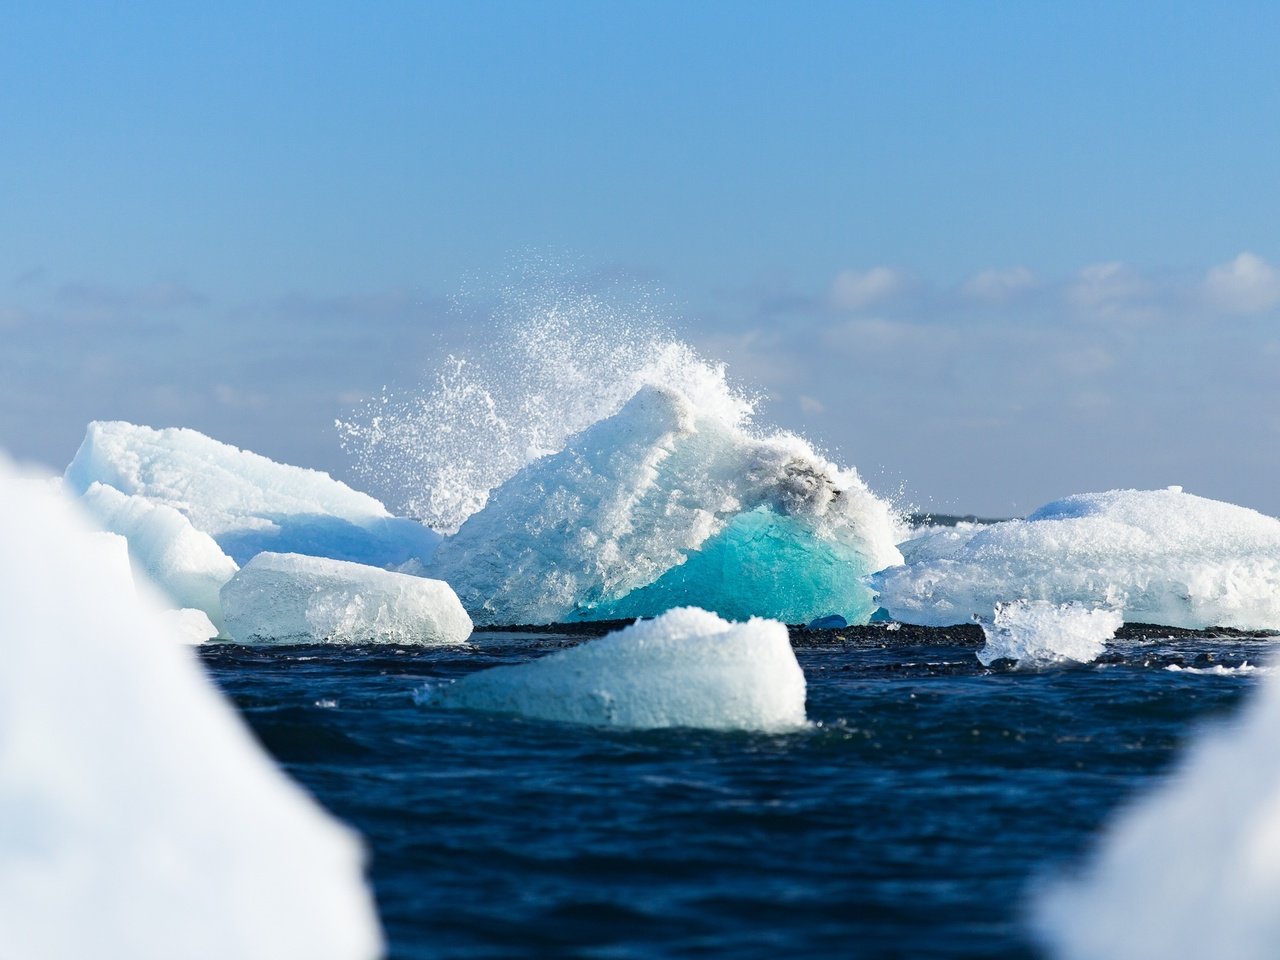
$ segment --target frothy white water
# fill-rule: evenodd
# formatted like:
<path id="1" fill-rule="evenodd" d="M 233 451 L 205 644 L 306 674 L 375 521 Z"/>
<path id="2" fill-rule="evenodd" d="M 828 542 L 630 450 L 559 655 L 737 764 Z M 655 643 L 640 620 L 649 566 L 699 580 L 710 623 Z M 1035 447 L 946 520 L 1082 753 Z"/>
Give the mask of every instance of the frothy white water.
<path id="1" fill-rule="evenodd" d="M 384 392 L 338 425 L 344 449 L 354 456 L 356 472 L 390 502 L 439 531 L 450 534 L 487 503 L 489 493 L 530 462 L 563 449 L 568 438 L 616 412 L 644 385 L 676 388 L 704 409 L 733 424 L 747 424 L 753 412 L 753 401 L 729 385 L 723 365 L 710 362 L 675 337 L 651 298 L 587 289 L 555 277 L 525 278 L 501 291 L 490 340 L 470 355 L 451 356 L 421 392 Z"/>
<path id="2" fill-rule="evenodd" d="M 1042 666 L 1065 663 L 1090 663 L 1105 650 L 1106 641 L 1112 638 L 1124 621 L 1118 611 L 1072 603 L 1058 605 L 1044 601 L 1020 600 L 996 605 L 993 620 L 979 620 L 985 636 L 985 646 L 976 653 L 979 660 L 985 667 L 1000 659 L 1016 660 L 1019 666 Z"/>

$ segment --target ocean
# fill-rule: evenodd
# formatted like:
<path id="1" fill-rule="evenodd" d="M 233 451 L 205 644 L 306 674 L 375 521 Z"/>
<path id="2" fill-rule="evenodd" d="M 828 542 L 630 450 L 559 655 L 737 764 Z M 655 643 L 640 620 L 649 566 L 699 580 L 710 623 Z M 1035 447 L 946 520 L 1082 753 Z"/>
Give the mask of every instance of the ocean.
<path id="1" fill-rule="evenodd" d="M 371 878 L 392 958 L 608 957 L 1037 957 L 1025 907 L 1038 883 L 1069 873 L 1119 806 L 1167 774 L 1181 747 L 1204 724 L 1230 713 L 1256 681 L 1275 638 L 1127 625 L 1094 664 L 1036 671 L 978 664 L 978 627 L 927 628 L 885 623 L 833 631 L 791 630 L 792 643 L 807 680 L 808 730 L 773 735 L 689 730 L 622 731 L 443 709 L 422 693 L 489 666 L 524 662 L 604 633 L 609 625 L 480 630 L 463 647 L 206 645 L 198 653 L 217 684 L 231 697 L 265 748 L 331 812 L 364 834 Z"/>

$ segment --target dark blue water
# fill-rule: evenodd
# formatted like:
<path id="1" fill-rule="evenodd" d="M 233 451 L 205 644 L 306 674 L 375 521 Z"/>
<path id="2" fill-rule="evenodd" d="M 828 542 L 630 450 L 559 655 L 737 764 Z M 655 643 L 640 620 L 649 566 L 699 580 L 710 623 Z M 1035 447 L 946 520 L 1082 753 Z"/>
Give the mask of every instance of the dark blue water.
<path id="1" fill-rule="evenodd" d="M 370 849 L 372 878 L 393 957 L 1035 957 L 1023 920 L 1025 896 L 1036 878 L 1072 863 L 1116 805 L 1166 771 L 1197 722 L 1231 711 L 1254 678 L 1170 672 L 1166 665 L 1258 662 L 1274 641 L 1132 632 L 1098 665 L 1033 673 L 981 669 L 975 632 L 871 628 L 832 634 L 794 633 L 793 643 L 808 680 L 811 731 L 784 735 L 612 731 L 449 711 L 415 703 L 414 690 L 489 666 L 526 660 L 584 639 L 582 634 L 477 633 L 472 648 L 456 649 L 208 646 L 201 652 L 216 681 L 233 697 L 266 747 L 333 812 L 363 832 Z"/>

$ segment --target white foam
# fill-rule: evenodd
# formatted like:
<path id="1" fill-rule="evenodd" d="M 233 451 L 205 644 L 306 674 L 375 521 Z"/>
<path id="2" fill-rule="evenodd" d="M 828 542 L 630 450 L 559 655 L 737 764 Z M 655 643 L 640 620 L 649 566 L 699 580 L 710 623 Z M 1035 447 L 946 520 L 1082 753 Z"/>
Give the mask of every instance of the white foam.
<path id="1" fill-rule="evenodd" d="M 1202 731 L 1172 776 L 1112 820 L 1088 866 L 1077 876 L 1047 886 L 1037 897 L 1033 918 L 1052 955 L 1060 960 L 1215 960 L 1273 960 L 1280 942 L 1280 754 L 1275 747 L 1280 723 L 1280 674 L 1267 676 L 1235 722 Z"/>
<path id="2" fill-rule="evenodd" d="M 435 692 L 431 701 L 450 707 L 516 714 L 537 719 L 629 728 L 696 727 L 717 730 L 786 731 L 805 726 L 805 681 L 782 623 L 758 619 L 734 624 L 699 609 L 683 608 L 526 664 L 483 670 Z"/>
<path id="3" fill-rule="evenodd" d="M 1258 673 L 1268 673 L 1273 671 L 1275 667 L 1263 667 L 1245 662 L 1237 666 L 1231 667 L 1216 663 L 1213 667 L 1186 667 L 1175 664 L 1171 664 L 1165 667 L 1167 671 L 1194 675 L 1215 676 L 1246 676 Z"/>
<path id="4" fill-rule="evenodd" d="M 1193 628 L 1222 626 L 1253 630 L 1280 626 L 1280 521 L 1248 509 L 1187 494 L 1176 488 L 1151 491 L 1121 490 L 1069 497 L 1043 507 L 1026 520 L 1009 521 L 902 546 L 911 563 L 876 573 L 870 581 L 893 618 L 914 624 L 945 625 L 967 621 L 974 614 L 990 618 L 998 601 L 1011 598 L 1044 600 L 1057 604 L 1073 601 L 1122 608 L 1124 620 Z"/>
<path id="5" fill-rule="evenodd" d="M 221 594 L 228 634 L 240 643 L 384 642 L 406 644 L 453 644 L 465 642 L 473 625 L 452 589 L 443 582 L 343 561 L 270 552 L 258 554 L 227 583 Z"/>
<path id="6" fill-rule="evenodd" d="M 118 582 L 122 551 L 104 564 L 99 535 L 62 496 L 7 481 L 8 469 L 0 463 L 0 651 L 0 875 L 0 956 L 49 960 L 171 960 L 270 960 L 301 956 L 319 960 L 364 960 L 380 955 L 381 945 L 372 899 L 361 878 L 361 851 L 357 840 L 280 773 L 202 673 L 190 650 L 170 636 L 140 583 L 141 598 Z"/>
<path id="7" fill-rule="evenodd" d="M 694 604 L 731 617 L 768 616 L 797 624 L 836 612 L 851 622 L 865 622 L 876 606 L 858 578 L 897 560 L 890 507 L 872 494 L 853 469 L 842 469 L 820 457 L 803 439 L 783 432 L 758 438 L 744 427 L 740 411 L 729 403 L 703 405 L 692 395 L 672 388 L 645 386 L 617 413 L 572 438 L 565 450 L 532 463 L 491 494 L 488 504 L 442 544 L 430 569 L 453 585 L 474 619 L 484 623 L 530 623 L 651 616 L 682 605 Z"/>
<path id="8" fill-rule="evenodd" d="M 1124 621 L 1118 611 L 1072 603 L 1058 605 L 1044 601 L 1018 601 L 996 604 L 993 619 L 979 621 L 985 636 L 985 646 L 976 653 L 980 662 L 987 667 L 1000 658 L 1014 660 L 1021 667 L 1050 665 L 1070 662 L 1090 663 L 1105 651 L 1106 642 L 1113 637 Z"/>
<path id="9" fill-rule="evenodd" d="M 96 422 L 89 424 L 84 441 L 65 474 L 67 487 L 82 495 L 96 482 L 175 510 L 188 519 L 196 530 L 209 534 L 232 559 L 241 564 L 262 550 L 295 552 L 387 566 L 429 558 L 440 537 L 415 521 L 392 517 L 380 502 L 318 471 L 278 463 L 181 427 L 159 430 L 120 422 Z"/>
<path id="10" fill-rule="evenodd" d="M 221 630 L 222 614 L 218 591 L 239 569 L 209 535 L 198 530 L 177 510 L 142 497 L 124 494 L 113 488 L 96 482 L 91 484 L 79 501 L 96 523 L 106 530 L 122 535 L 127 541 L 129 554 L 134 563 L 179 608 L 193 608 L 203 611 L 217 628 Z"/>

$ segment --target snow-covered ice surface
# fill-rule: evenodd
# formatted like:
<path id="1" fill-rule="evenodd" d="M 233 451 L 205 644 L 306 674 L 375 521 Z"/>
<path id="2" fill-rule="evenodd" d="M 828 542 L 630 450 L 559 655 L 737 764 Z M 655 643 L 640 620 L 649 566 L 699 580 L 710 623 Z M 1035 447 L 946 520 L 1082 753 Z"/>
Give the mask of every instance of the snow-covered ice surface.
<path id="1" fill-rule="evenodd" d="M 454 644 L 464 642 L 472 631 L 472 623 L 452 589 L 443 582 L 338 560 L 269 552 L 256 555 L 221 589 L 227 634 L 240 643 L 384 642 L 406 644 Z"/>
<path id="2" fill-rule="evenodd" d="M 209 534 L 236 563 L 243 564 L 259 551 L 294 552 L 384 566 L 429 559 L 439 541 L 439 535 L 413 520 L 393 517 L 380 502 L 319 471 L 282 464 L 184 428 L 157 429 L 116 421 L 90 423 L 81 446 L 65 473 L 66 486 L 73 493 L 84 494 L 95 481 L 125 493 L 177 510 L 199 531 Z"/>
<path id="3" fill-rule="evenodd" d="M 1073 601 L 1122 609 L 1124 620 L 1191 628 L 1221 626 L 1252 630 L 1280 627 L 1280 521 L 1240 506 L 1189 495 L 1177 487 L 1153 491 L 1121 490 L 1072 496 L 1046 505 L 1026 519 L 936 535 L 901 546 L 910 563 L 877 572 L 869 581 L 894 619 L 928 625 L 963 623 L 974 615 L 992 617 L 997 601 L 1033 598 L 1059 604 Z"/>
<path id="4" fill-rule="evenodd" d="M 1219 960 L 1272 960 L 1280 947 L 1280 752 L 1275 748 L 1280 724 L 1280 675 L 1268 674 L 1238 719 L 1201 733 L 1174 775 L 1115 818 L 1104 834 L 1096 855 L 1079 876 L 1054 883 L 1041 891 L 1034 910 L 1035 923 L 1052 955 L 1060 960 Z"/>
<path id="5" fill-rule="evenodd" d="M 865 622 L 876 606 L 860 577 L 901 559 L 894 545 L 890 507 L 871 493 L 856 473 L 825 461 L 800 437 L 781 433 L 759 438 L 745 429 L 749 408 L 728 391 L 720 371 L 708 371 L 704 381 L 681 389 L 644 385 L 619 412 L 571 438 L 564 450 L 533 462 L 489 495 L 488 504 L 442 544 L 429 570 L 451 583 L 478 623 L 532 623 L 651 616 L 690 603 L 732 618 L 763 616 L 800 624 L 836 612 L 851 622 Z"/>
<path id="6" fill-rule="evenodd" d="M 1091 607 L 1075 602 L 1058 605 L 1045 601 L 1020 600 L 1006 603 L 997 603 L 992 620 L 980 620 L 986 642 L 976 655 L 985 667 L 1001 659 L 1010 659 L 1025 667 L 1045 666 L 1070 662 L 1090 663 L 1103 653 L 1107 643 L 1122 625 L 1123 619 L 1118 610 Z"/>
<path id="7" fill-rule="evenodd" d="M 516 714 L 537 719 L 638 729 L 688 727 L 721 730 L 784 731 L 805 726 L 805 678 L 792 650 L 785 625 L 757 618 L 743 623 L 730 623 L 704 610 L 685 607 L 525 664 L 487 669 L 450 685 L 429 690 L 429 701 L 450 707 Z"/>
<path id="8" fill-rule="evenodd" d="M 381 954 L 379 926 L 362 874 L 362 852 L 356 838 L 279 772 L 206 678 L 189 649 L 168 634 L 142 583 L 136 592 L 119 588 L 120 558 L 104 560 L 104 540 L 62 496 L 8 480 L 9 468 L 0 462 L 0 651 L 0 863 L 0 956 L 46 960 L 145 960 L 307 957 L 311 960 L 367 960 Z"/>
<path id="9" fill-rule="evenodd" d="M 90 485 L 79 501 L 98 525 L 125 538 L 131 559 L 178 608 L 193 608 L 203 611 L 217 628 L 221 630 L 222 614 L 218 592 L 235 573 L 238 567 L 208 534 L 194 528 L 184 515 L 171 507 L 94 482 Z"/>

